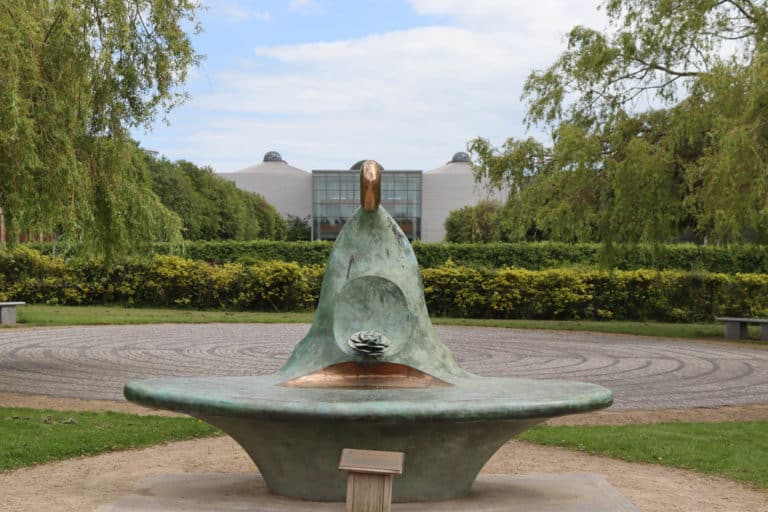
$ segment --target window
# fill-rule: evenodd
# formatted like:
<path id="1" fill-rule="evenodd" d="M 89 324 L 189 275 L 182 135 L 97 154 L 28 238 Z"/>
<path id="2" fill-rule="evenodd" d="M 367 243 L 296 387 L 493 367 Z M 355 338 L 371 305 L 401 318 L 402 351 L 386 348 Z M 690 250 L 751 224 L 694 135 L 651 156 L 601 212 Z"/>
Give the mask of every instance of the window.
<path id="1" fill-rule="evenodd" d="M 313 171 L 313 226 L 315 239 L 334 240 L 344 224 L 355 212 L 359 207 L 359 176 L 358 172 L 342 171 Z M 382 205 L 392 216 L 411 240 L 420 238 L 421 190 L 422 177 L 420 172 L 385 171 L 382 176 Z"/>

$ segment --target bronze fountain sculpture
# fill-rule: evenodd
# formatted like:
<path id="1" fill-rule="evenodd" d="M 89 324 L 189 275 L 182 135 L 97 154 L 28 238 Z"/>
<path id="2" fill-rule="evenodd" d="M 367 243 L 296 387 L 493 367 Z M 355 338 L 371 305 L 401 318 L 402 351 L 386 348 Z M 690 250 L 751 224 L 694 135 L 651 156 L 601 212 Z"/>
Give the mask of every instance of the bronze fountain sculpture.
<path id="1" fill-rule="evenodd" d="M 549 417 L 610 407 L 613 397 L 611 391 L 594 384 L 563 381 L 481 377 L 463 370 L 436 334 L 428 316 L 418 264 L 410 242 L 381 205 L 381 168 L 375 161 L 366 161 L 361 168 L 361 206 L 340 232 L 328 261 L 314 323 L 281 369 L 273 375 L 235 377 L 160 378 L 129 382 L 125 387 L 125 397 L 137 403 L 187 413 L 216 426 L 235 439 L 253 459 L 272 493 L 313 501 L 344 501 L 344 476 L 337 468 L 341 450 L 351 448 L 405 452 L 405 467 L 394 488 L 394 501 L 441 500 L 468 495 L 479 470 L 500 446 L 517 434 Z"/>

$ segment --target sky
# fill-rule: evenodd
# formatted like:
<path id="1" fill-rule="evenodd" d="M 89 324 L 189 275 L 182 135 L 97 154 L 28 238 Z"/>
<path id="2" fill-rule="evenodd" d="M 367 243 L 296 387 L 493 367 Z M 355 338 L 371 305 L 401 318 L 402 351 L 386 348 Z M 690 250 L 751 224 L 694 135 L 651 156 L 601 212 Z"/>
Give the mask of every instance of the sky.
<path id="1" fill-rule="evenodd" d="M 142 146 L 173 160 L 183 159 L 213 168 L 217 173 L 232 172 L 261 162 L 266 151 L 277 150 L 288 163 L 302 169 L 346 169 L 360 159 L 375 159 L 388 169 L 431 169 L 440 167 L 478 135 L 500 146 L 508 137 L 543 136 L 536 128 L 527 131 L 524 124 L 525 107 L 520 98 L 523 82 L 530 72 L 548 67 L 564 49 L 564 35 L 577 24 L 603 29 L 607 22 L 596 0 L 208 0 L 200 18 L 203 32 L 192 39 L 197 51 L 206 56 L 202 64 L 191 71 L 186 87 L 192 99 L 169 114 L 166 123 L 158 121 L 151 130 L 133 134 Z"/>

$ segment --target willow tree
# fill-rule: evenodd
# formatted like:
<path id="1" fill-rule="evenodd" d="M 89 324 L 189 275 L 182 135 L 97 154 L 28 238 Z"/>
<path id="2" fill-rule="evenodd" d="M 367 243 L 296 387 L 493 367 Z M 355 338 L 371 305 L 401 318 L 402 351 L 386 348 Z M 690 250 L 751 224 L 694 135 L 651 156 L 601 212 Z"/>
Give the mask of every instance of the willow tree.
<path id="1" fill-rule="evenodd" d="M 129 138 L 130 129 L 146 128 L 186 98 L 181 89 L 190 67 L 199 62 L 190 40 L 190 33 L 197 30 L 197 3 L 190 0 L 82 0 L 74 3 L 45 0 L 17 0 L 0 4 L 0 206 L 4 210 L 9 242 L 18 239 L 18 232 L 62 233 L 109 257 L 142 249 L 150 241 L 179 237 L 180 219 L 163 207 L 151 190 L 151 180 L 136 145 Z"/>
<path id="2" fill-rule="evenodd" d="M 499 149 L 480 137 L 470 143 L 480 173 L 513 191 L 506 211 L 515 218 L 518 238 L 533 227 L 556 240 L 668 241 L 687 231 L 700 241 L 768 240 L 768 9 L 765 3 L 748 0 L 610 0 L 603 5 L 610 21 L 605 32 L 577 26 L 568 33 L 566 50 L 545 70 L 532 72 L 524 85 L 523 98 L 528 107 L 527 122 L 550 130 L 552 143 L 510 139 Z"/>

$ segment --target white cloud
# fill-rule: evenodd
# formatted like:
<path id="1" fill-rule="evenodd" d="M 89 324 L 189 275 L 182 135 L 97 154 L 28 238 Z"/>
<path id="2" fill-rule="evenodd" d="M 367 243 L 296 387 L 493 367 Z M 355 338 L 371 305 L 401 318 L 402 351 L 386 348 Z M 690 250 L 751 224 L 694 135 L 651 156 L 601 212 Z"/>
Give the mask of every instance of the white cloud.
<path id="1" fill-rule="evenodd" d="M 289 10 L 296 12 L 302 15 L 315 15 L 324 13 L 322 6 L 315 0 L 291 0 L 289 4 Z"/>
<path id="2" fill-rule="evenodd" d="M 271 22 L 272 16 L 271 18 L 271 13 L 268 11 L 253 11 L 251 18 L 256 19 L 264 22 L 267 23 Z"/>
<path id="3" fill-rule="evenodd" d="M 232 171 L 256 163 L 267 150 L 278 150 L 288 162 L 302 168 L 345 168 L 361 158 L 376 158 L 387 168 L 420 168 L 425 170 L 440 166 L 475 136 L 490 137 L 497 145 L 509 136 L 523 136 L 524 107 L 519 100 L 523 81 L 532 69 L 546 67 L 562 49 L 562 35 L 576 23 L 601 24 L 602 18 L 594 12 L 596 1 L 541 0 L 535 4 L 511 1 L 410 0 L 417 13 L 449 15 L 456 21 L 452 25 L 424 27 L 381 33 L 360 38 L 300 44 L 257 47 L 247 66 L 213 75 L 211 93 L 194 99 L 192 106 L 214 121 L 187 134 L 184 144 L 189 159 L 212 164 L 218 172 Z"/>
<path id="4" fill-rule="evenodd" d="M 209 0 L 208 6 L 214 14 L 236 23 L 252 20 L 260 21 L 266 23 L 270 23 L 272 19 L 271 12 L 264 10 L 258 10 L 247 7 L 233 0 Z"/>
<path id="5" fill-rule="evenodd" d="M 538 0 L 534 2 L 527 0 L 408 0 L 415 11 L 424 15 L 449 15 L 462 25 L 486 29 L 491 28 L 501 31 L 562 35 L 573 26 L 580 24 L 591 25 L 602 29 L 606 17 L 597 11 L 597 2 L 578 0 Z"/>

